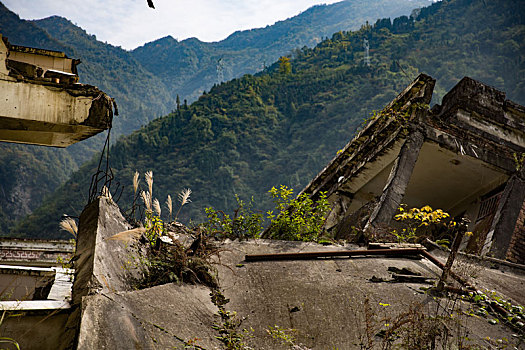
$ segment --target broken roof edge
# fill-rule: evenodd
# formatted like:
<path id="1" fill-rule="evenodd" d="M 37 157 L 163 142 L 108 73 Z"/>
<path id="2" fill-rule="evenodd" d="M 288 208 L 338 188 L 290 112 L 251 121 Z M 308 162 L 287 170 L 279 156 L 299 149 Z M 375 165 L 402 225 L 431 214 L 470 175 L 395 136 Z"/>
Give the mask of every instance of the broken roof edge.
<path id="1" fill-rule="evenodd" d="M 334 178 L 340 170 L 356 158 L 364 149 L 369 147 L 372 142 L 377 142 L 376 134 L 390 133 L 391 137 L 378 148 L 374 148 L 373 154 L 371 158 L 375 158 L 390 145 L 399 136 L 404 137 L 400 130 L 407 126 L 411 121 L 415 119 L 415 115 L 409 115 L 407 120 L 400 121 L 395 115 L 384 114 L 383 112 L 392 110 L 399 115 L 401 112 L 410 113 L 410 108 L 413 106 L 417 107 L 418 103 L 428 105 L 431 100 L 436 80 L 428 75 L 422 73 L 384 108 L 379 116 L 372 117 L 361 131 L 357 133 L 333 159 L 328 164 L 299 194 L 308 193 L 312 196 L 317 195 L 330 179 Z"/>
<path id="2" fill-rule="evenodd" d="M 12 51 L 27 53 L 32 53 L 49 56 L 54 57 L 65 58 L 69 58 L 64 52 L 53 50 L 37 48 L 28 46 L 17 45 L 9 43 L 8 37 L 4 36 L 0 32 L 0 37 L 3 41 L 9 50 Z"/>
<path id="3" fill-rule="evenodd" d="M 432 112 L 435 117 L 441 120 L 446 120 L 455 110 L 459 106 L 463 109 L 469 112 L 475 112 L 494 123 L 499 125 L 514 129 L 521 130 L 525 129 L 525 107 L 513 101 L 506 98 L 506 93 L 494 87 L 469 77 L 465 76 L 448 92 L 444 96 L 441 104 L 437 104 L 432 108 Z"/>

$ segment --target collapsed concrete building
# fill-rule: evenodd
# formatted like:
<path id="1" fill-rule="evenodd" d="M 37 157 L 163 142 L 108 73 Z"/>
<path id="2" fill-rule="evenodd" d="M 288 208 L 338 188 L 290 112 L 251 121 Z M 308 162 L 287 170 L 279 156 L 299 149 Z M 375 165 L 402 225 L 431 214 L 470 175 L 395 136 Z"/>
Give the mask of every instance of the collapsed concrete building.
<path id="1" fill-rule="evenodd" d="M 133 285 L 147 267 L 141 264 L 145 259 L 140 251 L 148 248 L 149 243 L 123 242 L 112 238 L 131 228 L 110 197 L 100 197 L 85 208 L 80 217 L 72 301 L 69 316 L 61 325 L 62 336 L 51 341 L 31 331 L 32 339 L 40 339 L 42 349 L 184 349 L 226 349 L 227 337 L 235 338 L 239 349 L 291 349 L 290 344 L 270 335 L 272 329 L 294 330 L 295 349 L 359 349 L 368 325 L 382 327 L 386 320 L 367 319 L 367 315 L 402 314 L 412 307 L 439 309 L 440 302 L 418 289 L 432 285 L 439 279 L 442 270 L 429 260 L 397 255 L 366 256 L 367 250 L 352 244 L 325 246 L 311 242 L 297 242 L 261 239 L 257 240 L 216 242 L 221 256 L 215 261 L 219 286 L 211 287 L 201 284 L 168 283 L 137 290 Z M 479 274 L 470 287 L 482 290 L 496 290 L 506 301 L 524 304 L 525 266 L 496 262 L 490 270 L 470 264 Z M 471 344 L 489 344 L 486 339 L 507 338 L 512 346 L 523 344 L 521 337 L 512 337 L 514 330 L 502 324 L 491 325 L 482 317 L 464 317 L 471 307 L 469 303 L 458 302 L 462 309 L 452 319 L 467 331 Z M 321 255 L 339 253 L 340 258 L 326 258 L 305 260 L 253 260 L 257 255 L 297 253 Z M 227 317 L 222 316 L 213 294 L 218 287 L 227 302 Z M 345 252 L 360 250 L 365 254 L 358 258 L 343 258 Z M 436 250 L 431 253 L 443 262 L 447 257 L 445 252 Z M 410 271 L 411 277 L 392 274 L 388 271 Z M 445 308 L 448 317 L 451 311 Z"/>
<path id="2" fill-rule="evenodd" d="M 114 101 L 107 95 L 92 85 L 78 84 L 77 66 L 81 61 L 69 58 L 62 52 L 27 47 L 10 44 L 7 39 L 0 34 L 0 94 L 2 98 L 0 105 L 0 141 L 32 144 L 59 147 L 66 147 L 108 129 L 112 124 Z"/>
<path id="3" fill-rule="evenodd" d="M 337 238 L 347 237 L 354 226 L 370 232 L 389 226 L 400 205 L 405 204 L 409 207 L 421 207 L 425 205 L 446 210 L 453 218 L 467 216 L 471 222 L 469 228 L 473 233 L 463 245 L 467 251 L 523 264 L 525 259 L 525 108 L 505 98 L 505 93 L 466 77 L 444 96 L 442 104 L 428 109 L 436 80 L 422 73 L 417 79 L 367 124 L 311 182 L 303 191 L 315 198 L 322 192 L 326 192 L 333 208 L 324 226 Z"/>

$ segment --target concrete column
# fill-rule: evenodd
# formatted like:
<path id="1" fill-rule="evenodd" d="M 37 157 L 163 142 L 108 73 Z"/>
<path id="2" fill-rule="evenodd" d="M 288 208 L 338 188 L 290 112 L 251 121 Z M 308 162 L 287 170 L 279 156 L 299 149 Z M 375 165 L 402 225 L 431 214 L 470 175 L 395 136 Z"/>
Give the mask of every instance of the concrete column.
<path id="1" fill-rule="evenodd" d="M 494 219 L 483 248 L 482 256 L 490 252 L 492 256 L 501 259 L 505 259 L 518 219 L 520 212 L 525 201 L 525 161 L 519 170 L 513 175 L 509 179 L 502 194 Z"/>
<path id="2" fill-rule="evenodd" d="M 402 147 L 398 156 L 394 163 L 381 197 L 378 203 L 372 213 L 365 227 L 365 231 L 387 225 L 389 224 L 397 210 L 403 198 L 417 160 L 421 148 L 424 142 L 425 137 L 421 131 L 416 129 L 410 133 Z"/>
<path id="3" fill-rule="evenodd" d="M 73 304 L 80 304 L 83 297 L 101 292 L 129 291 L 133 290 L 130 281 L 141 276 L 141 270 L 132 262 L 139 261 L 139 254 L 133 244 L 129 244 L 116 240 L 108 239 L 114 235 L 126 231 L 131 228 L 122 215 L 118 207 L 111 199 L 101 196 L 87 206 L 83 211 L 79 220 L 79 229 L 77 237 L 75 264 L 75 277 L 72 294 Z"/>

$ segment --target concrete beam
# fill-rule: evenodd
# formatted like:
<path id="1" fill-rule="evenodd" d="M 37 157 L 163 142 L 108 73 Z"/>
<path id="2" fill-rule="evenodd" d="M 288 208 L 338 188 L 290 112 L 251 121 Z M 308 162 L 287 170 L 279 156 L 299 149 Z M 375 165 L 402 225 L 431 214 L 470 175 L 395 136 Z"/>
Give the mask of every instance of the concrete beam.
<path id="1" fill-rule="evenodd" d="M 497 144 L 489 144 L 486 139 L 478 138 L 478 140 L 471 138 L 462 137 L 452 134 L 452 130 L 444 131 L 429 125 L 424 125 L 426 138 L 438 144 L 442 147 L 460 155 L 470 157 L 481 160 L 485 163 L 490 165 L 499 170 L 508 173 L 515 171 L 515 166 L 514 162 L 511 158 L 503 156 L 506 150 L 502 147 L 496 148 Z"/>
<path id="2" fill-rule="evenodd" d="M 109 128 L 112 124 L 113 110 L 112 100 L 105 94 L 94 87 L 81 85 L 65 86 L 55 86 L 59 84 L 42 84 L 0 79 L 0 94 L 4 98 L 0 104 L 0 141 L 23 143 L 60 147 L 65 147 L 103 131 Z"/>
<path id="3" fill-rule="evenodd" d="M 12 45 L 0 34 L 0 109 L 0 141 L 59 147 L 66 147 L 110 128 L 112 123 L 114 102 L 110 97 L 94 86 L 79 84 L 76 66 L 80 61 L 68 58 L 65 53 Z"/>
<path id="4" fill-rule="evenodd" d="M 407 138 L 401 149 L 400 153 L 393 166 L 379 202 L 372 213 L 365 227 L 365 231 L 370 229 L 377 228 L 384 225 L 388 225 L 396 212 L 403 198 L 421 149 L 423 145 L 425 138 L 423 134 L 420 130 L 414 130 Z"/>

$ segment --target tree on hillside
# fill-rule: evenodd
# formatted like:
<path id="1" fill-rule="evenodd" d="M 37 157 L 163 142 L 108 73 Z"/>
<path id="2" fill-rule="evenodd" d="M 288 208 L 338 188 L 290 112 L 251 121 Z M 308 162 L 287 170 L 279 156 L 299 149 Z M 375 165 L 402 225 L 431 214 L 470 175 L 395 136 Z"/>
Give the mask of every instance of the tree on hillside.
<path id="1" fill-rule="evenodd" d="M 285 56 L 281 56 L 279 59 L 279 72 L 282 74 L 286 75 L 291 73 L 291 65 L 290 60 L 289 58 Z"/>

